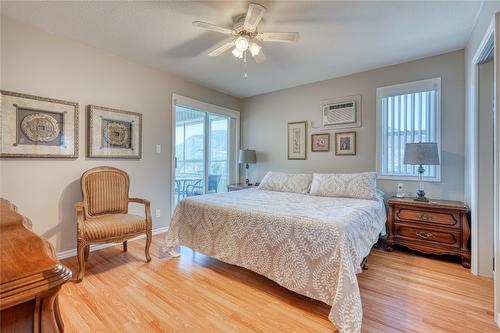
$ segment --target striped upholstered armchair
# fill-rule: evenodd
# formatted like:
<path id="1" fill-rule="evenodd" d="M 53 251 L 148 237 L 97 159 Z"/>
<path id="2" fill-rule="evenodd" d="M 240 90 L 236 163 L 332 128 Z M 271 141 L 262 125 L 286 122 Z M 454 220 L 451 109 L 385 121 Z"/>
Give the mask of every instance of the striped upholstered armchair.
<path id="1" fill-rule="evenodd" d="M 127 173 L 116 168 L 103 166 L 88 170 L 81 176 L 81 188 L 83 201 L 75 204 L 77 219 L 77 254 L 79 266 L 79 272 L 77 278 L 78 283 L 82 280 L 85 272 L 85 264 L 88 259 L 90 245 L 98 243 L 112 243 L 123 242 L 123 251 L 127 251 L 127 240 L 142 234 L 146 234 L 145 256 L 148 263 L 151 259 L 149 252 L 152 236 L 152 226 L 149 200 L 134 198 L 129 198 L 129 177 Z M 145 217 L 128 214 L 128 204 L 131 202 L 143 204 L 145 208 Z"/>

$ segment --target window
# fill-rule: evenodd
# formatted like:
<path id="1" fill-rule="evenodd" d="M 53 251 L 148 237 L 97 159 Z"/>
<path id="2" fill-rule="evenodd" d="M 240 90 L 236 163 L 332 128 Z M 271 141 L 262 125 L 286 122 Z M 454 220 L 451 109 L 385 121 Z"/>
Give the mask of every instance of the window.
<path id="1" fill-rule="evenodd" d="M 404 152 L 406 143 L 423 142 L 437 142 L 440 150 L 440 110 L 441 102 L 440 98 L 441 84 L 441 78 L 425 80 L 378 88 L 377 95 L 378 137 L 377 139 L 378 167 L 379 178 L 386 179 L 414 179 L 417 175 L 417 166 L 403 164 Z M 440 166 L 425 166 L 424 180 L 440 181 Z"/>

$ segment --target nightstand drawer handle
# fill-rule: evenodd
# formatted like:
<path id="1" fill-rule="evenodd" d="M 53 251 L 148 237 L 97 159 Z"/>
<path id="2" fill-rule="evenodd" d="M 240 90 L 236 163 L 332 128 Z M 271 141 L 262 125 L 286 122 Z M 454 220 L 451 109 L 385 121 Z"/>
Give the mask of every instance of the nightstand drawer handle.
<path id="1" fill-rule="evenodd" d="M 432 238 L 435 236 L 431 233 L 429 232 L 424 232 L 420 231 L 422 232 L 416 232 L 416 235 L 421 238 L 426 239 Z"/>
<path id="2" fill-rule="evenodd" d="M 432 216 L 430 216 L 425 214 L 424 214 L 417 215 L 418 218 L 422 220 L 429 221 L 427 220 L 432 220 Z"/>

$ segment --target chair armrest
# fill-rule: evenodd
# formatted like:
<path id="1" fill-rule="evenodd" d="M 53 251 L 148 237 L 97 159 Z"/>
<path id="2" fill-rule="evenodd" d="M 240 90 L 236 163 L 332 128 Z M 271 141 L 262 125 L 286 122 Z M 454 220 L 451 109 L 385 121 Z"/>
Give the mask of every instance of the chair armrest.
<path id="1" fill-rule="evenodd" d="M 84 225 L 85 215 L 85 206 L 83 202 L 76 202 L 74 206 L 76 211 L 77 223 L 77 238 L 82 237 Z"/>
<path id="2" fill-rule="evenodd" d="M 74 205 L 76 212 L 77 218 L 81 218 L 80 217 L 83 219 L 84 218 L 85 206 L 83 202 L 78 202 L 74 204 Z"/>
<path id="3" fill-rule="evenodd" d="M 150 205 L 150 201 L 146 199 L 136 198 L 130 198 L 129 197 L 128 202 L 140 203 L 146 205 Z"/>
<path id="4" fill-rule="evenodd" d="M 152 226 L 151 216 L 150 205 L 150 201 L 146 199 L 136 198 L 128 198 L 128 203 L 132 202 L 136 203 L 143 204 L 145 209 L 145 216 L 148 230 L 151 230 Z"/>

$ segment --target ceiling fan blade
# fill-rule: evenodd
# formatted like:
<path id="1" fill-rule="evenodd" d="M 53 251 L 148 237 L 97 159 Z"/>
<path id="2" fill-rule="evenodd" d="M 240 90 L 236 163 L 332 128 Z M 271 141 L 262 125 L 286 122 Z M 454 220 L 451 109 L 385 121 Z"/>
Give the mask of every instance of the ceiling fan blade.
<path id="1" fill-rule="evenodd" d="M 262 50 L 260 50 L 258 54 L 253 56 L 255 61 L 257 62 L 255 63 L 261 63 L 265 61 L 266 59 L 266 57 Z"/>
<path id="2" fill-rule="evenodd" d="M 259 34 L 260 39 L 265 42 L 284 42 L 291 43 L 296 42 L 299 38 L 299 33 L 297 32 L 278 32 L 276 33 L 263 33 Z"/>
<path id="3" fill-rule="evenodd" d="M 209 23 L 201 21 L 196 21 L 192 22 L 193 26 L 198 27 L 203 29 L 217 32 L 225 34 L 232 34 L 233 32 L 233 30 L 231 29 L 219 26 Z"/>
<path id="4" fill-rule="evenodd" d="M 208 50 L 208 55 L 211 56 L 217 56 L 225 52 L 230 49 L 234 46 L 234 37 L 230 37 L 218 43 L 212 47 Z"/>
<path id="5" fill-rule="evenodd" d="M 257 27 L 261 20 L 266 10 L 264 6 L 258 4 L 252 3 L 250 3 L 246 14 L 244 23 L 243 24 L 243 29 L 247 31 L 253 32 L 256 31 Z"/>

